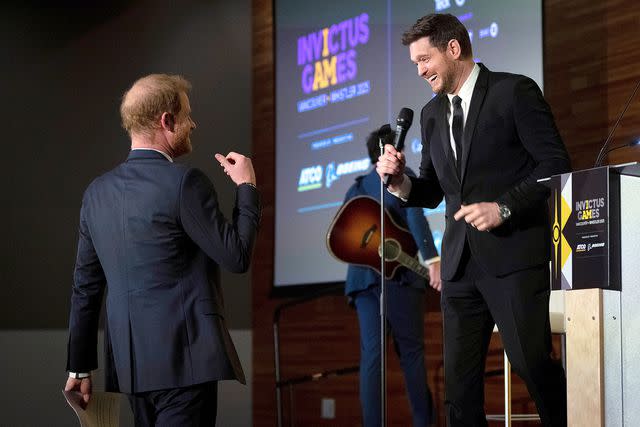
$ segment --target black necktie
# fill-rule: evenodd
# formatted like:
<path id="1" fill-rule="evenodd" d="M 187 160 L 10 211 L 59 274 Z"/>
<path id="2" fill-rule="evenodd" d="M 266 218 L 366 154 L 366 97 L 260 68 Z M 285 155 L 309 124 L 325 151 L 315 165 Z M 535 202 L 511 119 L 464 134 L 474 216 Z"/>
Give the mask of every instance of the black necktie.
<path id="1" fill-rule="evenodd" d="M 452 100 L 453 106 L 452 133 L 453 134 L 456 151 L 456 163 L 458 175 L 460 178 L 461 174 L 462 152 L 463 119 L 464 115 L 463 110 L 461 105 L 462 99 L 458 96 L 454 96 Z"/>

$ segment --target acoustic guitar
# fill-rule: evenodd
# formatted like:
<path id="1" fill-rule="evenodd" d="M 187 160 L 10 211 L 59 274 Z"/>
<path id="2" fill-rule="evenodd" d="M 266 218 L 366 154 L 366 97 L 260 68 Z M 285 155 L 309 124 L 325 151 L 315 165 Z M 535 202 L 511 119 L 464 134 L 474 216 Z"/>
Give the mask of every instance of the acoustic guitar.
<path id="1" fill-rule="evenodd" d="M 331 224 L 327 233 L 327 247 L 332 256 L 343 262 L 370 267 L 380 274 L 381 261 L 380 204 L 376 199 L 368 196 L 358 196 L 346 202 L 337 213 Z M 385 209 L 385 277 L 389 279 L 393 278 L 400 267 L 403 266 L 428 279 L 428 269 L 417 260 L 418 248 L 409 230 L 398 225 Z"/>

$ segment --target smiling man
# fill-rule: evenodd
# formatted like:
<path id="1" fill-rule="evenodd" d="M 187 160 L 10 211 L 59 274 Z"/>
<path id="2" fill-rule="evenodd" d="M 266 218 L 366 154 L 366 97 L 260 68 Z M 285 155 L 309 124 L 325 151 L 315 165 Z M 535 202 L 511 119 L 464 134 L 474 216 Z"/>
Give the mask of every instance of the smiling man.
<path id="1" fill-rule="evenodd" d="M 403 44 L 409 47 L 410 57 L 420 75 L 437 95 L 423 109 L 421 114 L 422 156 L 419 178 L 405 175 L 405 156 L 388 144 L 376 167 L 380 176 L 391 175 L 388 190 L 411 206 L 436 207 L 444 197 L 446 204 L 446 227 L 442 245 L 442 306 L 444 327 L 445 405 L 449 426 L 481 426 L 487 424 L 484 412 L 484 370 L 487 351 L 494 324 L 499 328 L 504 346 L 514 369 L 526 384 L 545 426 L 566 426 L 566 390 L 564 370 L 550 358 L 551 347 L 548 311 L 549 293 L 549 228 L 546 200 L 549 192 L 537 179 L 569 171 L 570 163 L 550 109 L 536 83 L 526 76 L 491 71 L 481 64 L 474 63 L 468 31 L 455 16 L 444 14 L 433 14 L 421 18 L 403 36 Z"/>

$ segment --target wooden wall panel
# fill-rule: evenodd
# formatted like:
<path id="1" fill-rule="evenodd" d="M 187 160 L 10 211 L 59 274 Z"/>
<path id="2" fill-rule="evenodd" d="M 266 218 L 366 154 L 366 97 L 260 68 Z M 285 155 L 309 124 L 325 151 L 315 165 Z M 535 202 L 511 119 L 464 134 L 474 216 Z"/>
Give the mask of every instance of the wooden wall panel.
<path id="1" fill-rule="evenodd" d="M 568 148 L 575 169 L 591 167 L 602 144 L 640 76 L 640 2 L 616 0 L 544 0 L 545 94 L 554 112 L 560 132 Z M 253 84 L 253 158 L 263 202 L 263 218 L 252 269 L 253 367 L 253 417 L 255 426 L 274 426 L 276 422 L 275 386 L 273 338 L 273 314 L 277 305 L 286 300 L 269 298 L 273 276 L 274 202 L 274 85 L 272 0 L 253 0 Z M 343 296 L 330 296 L 283 313 L 281 321 L 282 376 L 288 378 L 320 371 L 358 364 L 358 332 L 355 312 L 347 306 Z M 361 426 L 357 389 L 357 375 L 351 374 L 296 386 L 293 391 L 294 411 L 294 426 Z M 428 380 L 435 399 L 439 417 L 437 425 L 443 425 L 442 332 L 437 293 L 429 292 L 427 296 L 428 306 L 425 321 Z M 388 381 L 389 425 L 410 425 L 410 417 L 401 374 L 395 354 L 390 350 Z M 612 142 L 612 148 L 640 137 L 640 93 L 627 112 Z M 486 380 L 486 405 L 488 414 L 502 411 L 502 376 L 494 376 Z M 513 413 L 534 412 L 535 408 L 522 382 L 513 376 Z M 486 370 L 501 370 L 502 354 L 499 337 L 493 337 Z M 608 160 L 613 163 L 640 159 L 640 147 L 614 151 Z M 336 398 L 336 420 L 320 419 L 320 402 L 323 397 Z M 289 413 L 289 393 L 283 393 L 285 414 Z M 559 340 L 554 338 L 554 348 L 558 354 Z"/>
<path id="2" fill-rule="evenodd" d="M 574 170 L 592 167 L 600 149 L 640 76 L 640 2 L 619 0 L 590 1 L 586 0 L 546 0 L 544 14 L 545 27 L 544 54 L 545 95 L 553 109 L 558 126 L 570 153 Z M 611 147 L 625 144 L 640 137 L 640 92 L 626 113 L 612 140 Z M 607 163 L 616 163 L 640 159 L 640 147 L 614 151 Z"/>

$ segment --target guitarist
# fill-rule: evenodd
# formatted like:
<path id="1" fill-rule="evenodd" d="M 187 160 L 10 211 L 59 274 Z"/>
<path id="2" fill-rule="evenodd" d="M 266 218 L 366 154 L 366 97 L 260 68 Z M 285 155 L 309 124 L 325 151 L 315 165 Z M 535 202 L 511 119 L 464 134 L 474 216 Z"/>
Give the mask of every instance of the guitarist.
<path id="1" fill-rule="evenodd" d="M 412 412 L 414 426 L 425 427 L 434 421 L 432 397 L 426 381 L 426 371 L 424 361 L 424 296 L 426 280 L 403 266 L 392 280 L 387 280 L 387 324 L 393 336 L 396 352 L 400 359 Z M 359 323 L 361 347 L 360 364 L 360 396 L 364 427 L 376 427 L 381 425 L 380 372 L 380 275 L 371 268 L 349 264 L 345 292 L 356 309 Z M 384 191 L 384 206 L 398 224 L 410 230 L 423 258 L 428 265 L 430 286 L 440 291 L 440 258 L 434 244 L 430 229 L 421 208 L 401 208 L 399 199 Z M 358 177 L 346 194 L 345 203 L 354 197 L 366 195 L 380 199 L 380 179 L 374 167 L 368 174 Z M 371 162 L 375 166 L 380 153 L 378 131 L 370 134 L 366 143 Z M 392 143 L 394 134 L 391 132 L 384 137 L 383 144 Z"/>

